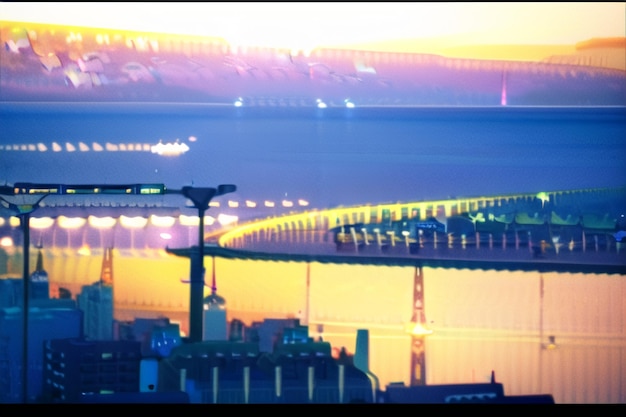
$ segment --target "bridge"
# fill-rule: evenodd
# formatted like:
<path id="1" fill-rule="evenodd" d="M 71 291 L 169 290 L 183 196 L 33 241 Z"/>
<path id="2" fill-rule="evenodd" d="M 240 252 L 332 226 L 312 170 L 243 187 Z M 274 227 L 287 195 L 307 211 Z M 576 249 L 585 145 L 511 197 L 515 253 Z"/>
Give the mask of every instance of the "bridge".
<path id="1" fill-rule="evenodd" d="M 416 265 L 549 271 L 626 273 L 626 249 L 619 231 L 624 229 L 624 188 L 612 189 L 588 189 L 494 196 L 483 196 L 433 201 L 422 201 L 315 210 L 252 221 L 208 236 L 218 243 L 205 249 L 207 255 L 231 258 L 382 265 Z M 171 253 L 186 256 L 186 249 L 167 249 Z"/>

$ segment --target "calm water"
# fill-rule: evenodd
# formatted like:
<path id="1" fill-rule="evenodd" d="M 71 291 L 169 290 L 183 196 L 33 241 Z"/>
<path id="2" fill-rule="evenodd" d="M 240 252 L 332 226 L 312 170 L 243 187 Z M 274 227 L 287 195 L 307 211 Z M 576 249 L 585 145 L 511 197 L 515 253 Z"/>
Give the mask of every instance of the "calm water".
<path id="1" fill-rule="evenodd" d="M 3 104 L 0 108 L 0 182 L 8 184 L 19 181 L 77 183 L 162 182 L 172 189 L 186 185 L 205 186 L 231 182 L 239 187 L 234 199 L 306 199 L 314 207 L 513 193 L 618 186 L 626 185 L 626 108 L 357 108 L 353 109 L 261 108 L 239 108 L 193 105 L 121 104 Z M 177 157 L 165 157 L 137 148 L 177 140 L 189 146 L 189 151 Z M 94 152 L 95 143 L 119 148 Z M 28 150 L 34 149 L 37 144 L 45 145 L 46 151 Z M 60 151 L 53 151 L 54 142 L 60 146 Z"/>

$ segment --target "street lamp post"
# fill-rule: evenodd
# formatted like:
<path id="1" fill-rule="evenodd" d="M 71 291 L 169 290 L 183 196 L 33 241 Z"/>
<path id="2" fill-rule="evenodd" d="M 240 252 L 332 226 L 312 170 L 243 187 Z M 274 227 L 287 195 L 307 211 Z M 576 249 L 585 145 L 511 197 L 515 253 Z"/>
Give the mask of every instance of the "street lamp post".
<path id="1" fill-rule="evenodd" d="M 6 208 L 12 211 L 20 220 L 20 224 L 23 234 L 23 275 L 22 279 L 23 283 L 22 334 L 22 401 L 28 404 L 28 321 L 29 299 L 29 270 L 30 234 L 30 214 L 39 208 L 39 204 L 47 195 L 37 196 L 35 202 L 27 204 L 19 204 L 11 203 L 0 196 L 0 203 Z M 12 194 L 11 191 L 6 194 Z"/>
<path id="2" fill-rule="evenodd" d="M 198 210 L 199 222 L 198 245 L 197 249 L 190 248 L 190 296 L 189 329 L 189 341 L 193 343 L 202 341 L 203 327 L 204 276 L 204 216 L 210 202 L 213 197 L 236 191 L 236 185 L 225 184 L 227 185 L 220 185 L 216 188 L 209 187 L 203 188 L 199 188 L 187 186 L 182 188 L 181 193 L 193 203 L 193 207 Z"/>

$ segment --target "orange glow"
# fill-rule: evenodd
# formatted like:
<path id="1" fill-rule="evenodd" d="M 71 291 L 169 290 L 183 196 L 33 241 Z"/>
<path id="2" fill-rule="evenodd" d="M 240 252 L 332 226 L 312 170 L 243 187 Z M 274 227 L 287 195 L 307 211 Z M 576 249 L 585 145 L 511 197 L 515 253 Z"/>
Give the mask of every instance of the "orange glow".
<path id="1" fill-rule="evenodd" d="M 315 48 L 342 48 L 396 52 L 415 52 L 488 59 L 527 59 L 538 60 L 568 52 L 562 49 L 590 39 L 623 37 L 626 32 L 624 17 L 626 6 L 623 2 L 514 3 L 456 2 L 359 3 L 247 3 L 245 9 L 235 3 L 166 3 L 156 2 L 115 4 L 39 3 L 36 8 L 27 3 L 1 2 L 0 15 L 9 22 L 30 22 L 34 24 L 64 25 L 71 33 L 64 41 L 71 44 L 91 32 L 100 44 L 110 44 L 118 38 L 138 49 L 159 51 L 159 34 L 191 38 L 204 37 L 235 52 L 251 47 L 268 47 L 289 50 L 294 55 L 305 54 Z M 39 39 L 39 52 L 46 56 L 45 39 Z M 15 41 L 11 48 L 18 48 L 20 43 Z M 161 16 L 168 16 L 166 24 Z"/>
<path id="2" fill-rule="evenodd" d="M 432 334 L 433 332 L 432 330 L 428 329 L 421 323 L 409 323 L 406 327 L 406 332 L 414 336 L 423 336 Z"/>
<path id="3" fill-rule="evenodd" d="M 77 250 L 78 255 L 83 256 L 90 256 L 91 254 L 91 250 L 89 246 L 90 245 L 84 244 Z"/>

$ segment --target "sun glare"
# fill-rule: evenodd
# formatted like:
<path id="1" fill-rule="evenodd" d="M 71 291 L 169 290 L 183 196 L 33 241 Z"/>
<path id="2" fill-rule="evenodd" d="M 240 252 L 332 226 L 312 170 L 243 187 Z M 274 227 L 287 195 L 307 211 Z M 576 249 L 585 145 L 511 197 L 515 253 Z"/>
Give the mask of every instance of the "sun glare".
<path id="1" fill-rule="evenodd" d="M 406 49 L 402 42 L 432 41 L 445 42 L 446 46 L 500 44 L 572 44 L 595 37 L 624 37 L 624 3 L 482 3 L 445 3 L 429 2 L 385 3 L 381 2 L 293 3 L 244 2 L 240 3 L 176 3 L 162 2 L 86 3 L 40 3 L 0 2 L 0 14 L 5 21 L 24 22 L 191 36 L 216 37 L 224 40 L 234 49 L 253 47 L 266 47 L 290 50 L 294 53 L 310 51 L 315 48 L 376 45 L 385 49 Z"/>

